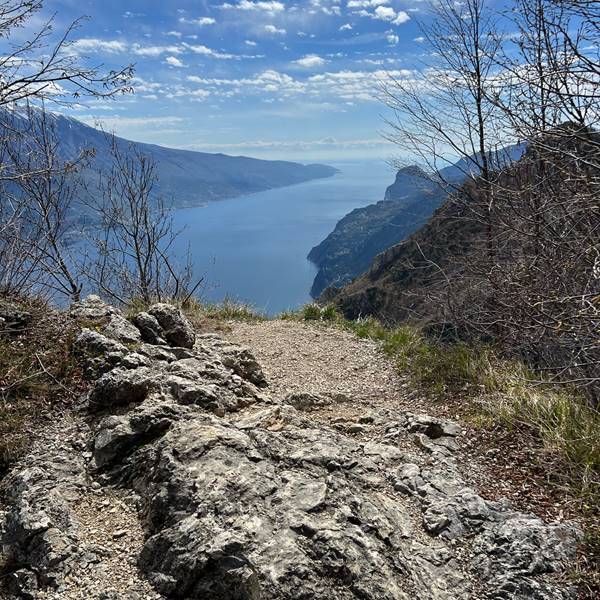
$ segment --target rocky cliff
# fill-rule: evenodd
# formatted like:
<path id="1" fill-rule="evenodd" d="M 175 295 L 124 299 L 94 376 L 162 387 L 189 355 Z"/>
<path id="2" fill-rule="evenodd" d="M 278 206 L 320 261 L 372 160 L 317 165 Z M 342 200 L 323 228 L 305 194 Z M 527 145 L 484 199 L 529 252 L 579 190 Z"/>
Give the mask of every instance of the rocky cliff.
<path id="1" fill-rule="evenodd" d="M 329 234 L 325 240 L 311 250 L 307 257 L 319 268 L 311 289 L 311 295 L 316 298 L 329 286 L 341 287 L 366 270 L 375 256 L 403 239 L 419 228 L 442 202 L 446 195 L 444 188 L 429 178 L 417 165 L 399 170 L 394 183 L 387 188 L 384 201 L 353 210 L 338 222 L 333 232 Z"/>
<path id="2" fill-rule="evenodd" d="M 547 524 L 537 517 L 514 510 L 507 501 L 486 501 L 461 473 L 456 455 L 464 434 L 456 423 L 390 407 L 376 408 L 342 430 L 311 417 L 316 410 L 351 400 L 305 393 L 273 394 L 260 365 L 250 351 L 211 334 L 198 335 L 176 307 L 160 304 L 129 319 L 93 296 L 71 308 L 70 316 L 85 324 L 74 344 L 92 385 L 78 407 L 60 422 L 51 423 L 26 456 L 1 483 L 6 505 L 1 514 L 5 593 L 11 598 L 191 598 L 216 600 L 303 599 L 524 599 L 553 600 L 575 598 L 575 591 L 555 576 L 575 554 L 580 533 L 573 523 Z"/>

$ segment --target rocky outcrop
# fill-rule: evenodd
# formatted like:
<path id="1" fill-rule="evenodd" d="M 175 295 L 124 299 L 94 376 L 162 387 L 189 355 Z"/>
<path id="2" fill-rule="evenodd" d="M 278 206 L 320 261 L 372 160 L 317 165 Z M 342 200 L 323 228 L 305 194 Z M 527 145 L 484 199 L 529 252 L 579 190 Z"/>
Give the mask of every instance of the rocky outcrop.
<path id="1" fill-rule="evenodd" d="M 11 334 L 22 331 L 29 323 L 31 319 L 31 313 L 21 308 L 15 304 L 4 299 L 0 299 L 0 335 Z"/>
<path id="2" fill-rule="evenodd" d="M 275 398 L 265 392 L 266 379 L 252 354 L 215 336 L 199 336 L 192 348 L 142 342 L 131 348 L 103 334 L 84 329 L 77 340 L 78 349 L 87 362 L 93 385 L 81 408 L 79 428 L 54 449 L 41 447 L 7 479 L 10 506 L 2 536 L 10 554 L 10 582 L 14 593 L 35 598 L 39 587 L 63 589 L 72 567 L 97 556 L 82 541 L 82 530 L 73 501 L 92 487 L 133 494 L 145 536 L 137 555 L 137 566 L 161 597 L 222 600 L 297 599 L 450 600 L 483 598 L 556 600 L 574 597 L 572 590 L 552 578 L 575 553 L 579 532 L 573 524 L 547 524 L 533 516 L 513 511 L 506 502 L 488 502 L 461 477 L 455 456 L 463 432 L 456 423 L 402 411 L 378 410 L 363 416 L 355 426 L 328 426 L 311 419 L 311 412 L 341 399 L 304 393 Z M 405 450 L 407 440 L 415 441 L 410 451 Z"/>

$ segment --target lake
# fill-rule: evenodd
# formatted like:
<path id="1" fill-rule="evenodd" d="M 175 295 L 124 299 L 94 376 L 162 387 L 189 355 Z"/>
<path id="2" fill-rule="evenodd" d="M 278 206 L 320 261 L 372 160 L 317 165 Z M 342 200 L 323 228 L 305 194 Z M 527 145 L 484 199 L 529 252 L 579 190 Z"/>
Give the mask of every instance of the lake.
<path id="1" fill-rule="evenodd" d="M 377 163 L 328 163 L 339 169 L 340 173 L 332 177 L 208 204 L 203 207 L 178 210 L 175 215 L 176 228 L 184 228 L 178 243 L 180 250 L 190 245 L 196 277 L 204 276 L 205 287 L 201 294 L 203 300 L 217 302 L 227 298 L 248 303 L 272 316 L 284 310 L 297 308 L 311 300 L 309 291 L 317 269 L 305 258 L 311 248 L 320 242 L 332 231 L 339 219 L 352 210 L 383 199 L 386 187 L 394 181 L 394 172 L 382 161 Z"/>

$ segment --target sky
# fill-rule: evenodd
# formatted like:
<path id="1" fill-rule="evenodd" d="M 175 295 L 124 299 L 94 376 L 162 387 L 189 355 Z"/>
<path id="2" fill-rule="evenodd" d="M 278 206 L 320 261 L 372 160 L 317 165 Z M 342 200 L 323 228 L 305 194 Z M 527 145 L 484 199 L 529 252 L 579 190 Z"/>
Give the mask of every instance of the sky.
<path id="1" fill-rule="evenodd" d="M 47 0 L 42 14 L 36 16 L 37 22 L 55 13 L 57 32 L 78 16 L 89 16 L 73 34 L 71 50 L 83 59 L 110 69 L 135 63 L 134 94 L 111 101 L 87 101 L 68 109 L 67 114 L 91 124 L 102 122 L 103 126 L 128 139 L 192 150 L 306 161 L 330 161 L 352 159 L 386 159 L 395 151 L 383 138 L 385 107 L 377 97 L 377 83 L 391 76 L 400 77 L 424 66 L 427 51 L 419 30 L 419 21 L 427 19 L 427 3 L 419 0 L 299 0 L 293 3 L 276 0 L 128 0 Z"/>

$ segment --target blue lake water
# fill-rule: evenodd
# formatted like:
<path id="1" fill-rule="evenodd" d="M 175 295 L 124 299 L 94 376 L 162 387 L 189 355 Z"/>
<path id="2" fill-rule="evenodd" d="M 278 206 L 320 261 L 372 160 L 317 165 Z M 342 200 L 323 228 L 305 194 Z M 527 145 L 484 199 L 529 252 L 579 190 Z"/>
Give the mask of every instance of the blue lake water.
<path id="1" fill-rule="evenodd" d="M 383 199 L 386 187 L 393 182 L 394 174 L 384 161 L 376 163 L 330 163 L 341 171 L 333 177 L 213 203 L 203 207 L 178 210 L 175 215 L 175 223 L 178 228 L 185 227 L 178 243 L 179 248 L 190 246 L 196 275 L 204 277 L 205 286 L 201 294 L 203 300 L 217 302 L 227 298 L 246 302 L 271 315 L 287 309 L 297 308 L 310 300 L 309 291 L 317 269 L 305 258 L 311 248 L 325 238 L 335 226 L 338 220 L 351 210 Z"/>

